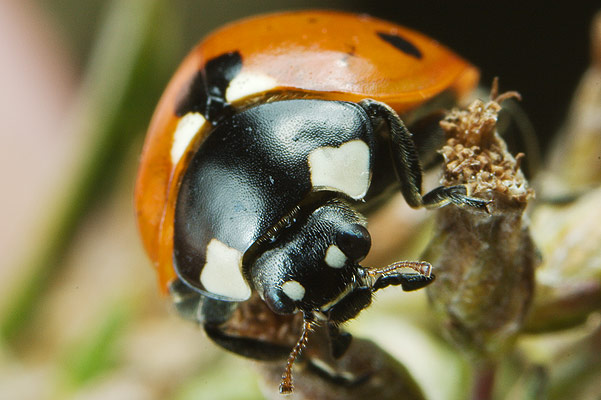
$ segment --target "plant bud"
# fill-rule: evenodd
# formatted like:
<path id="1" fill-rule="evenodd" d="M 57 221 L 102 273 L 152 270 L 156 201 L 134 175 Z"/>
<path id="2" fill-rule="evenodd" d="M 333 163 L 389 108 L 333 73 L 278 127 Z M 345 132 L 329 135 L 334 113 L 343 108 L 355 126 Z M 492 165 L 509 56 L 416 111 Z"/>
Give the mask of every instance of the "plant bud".
<path id="1" fill-rule="evenodd" d="M 534 195 L 519 167 L 523 154 L 513 157 L 496 131 L 496 126 L 501 100 L 518 94 L 506 93 L 488 102 L 475 101 L 465 110 L 454 110 L 440 123 L 447 136 L 447 142 L 441 151 L 445 161 L 442 183 L 447 186 L 465 184 L 470 196 L 490 200 L 489 213 L 452 205 L 438 211 L 433 238 L 423 258 L 434 264 L 437 281 L 428 287 L 428 295 L 443 323 L 443 329 L 458 346 L 478 359 L 499 356 L 512 342 L 521 327 L 533 296 L 534 268 L 537 262 L 537 254 L 523 213 L 527 203 Z"/>

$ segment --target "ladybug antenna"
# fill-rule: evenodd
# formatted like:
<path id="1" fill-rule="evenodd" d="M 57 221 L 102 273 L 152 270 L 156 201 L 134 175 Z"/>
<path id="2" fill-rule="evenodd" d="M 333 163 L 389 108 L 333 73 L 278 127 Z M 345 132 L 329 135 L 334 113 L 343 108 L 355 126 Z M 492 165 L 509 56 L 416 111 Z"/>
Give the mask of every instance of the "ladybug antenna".
<path id="1" fill-rule="evenodd" d="M 287 360 L 287 364 L 281 382 L 279 389 L 281 394 L 288 394 L 293 391 L 292 374 L 292 367 L 295 361 L 300 355 L 303 349 L 306 345 L 308 341 L 308 334 L 312 331 L 315 322 L 308 313 L 304 313 L 302 330 L 301 335 L 289 355 Z"/>

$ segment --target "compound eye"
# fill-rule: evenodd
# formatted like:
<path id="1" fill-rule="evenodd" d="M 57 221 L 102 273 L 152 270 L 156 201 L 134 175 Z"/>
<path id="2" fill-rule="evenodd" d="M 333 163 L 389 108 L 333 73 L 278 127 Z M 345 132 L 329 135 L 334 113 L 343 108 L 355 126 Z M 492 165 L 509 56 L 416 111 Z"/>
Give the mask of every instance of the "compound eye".
<path id="1" fill-rule="evenodd" d="M 357 224 L 353 224 L 350 229 L 339 233 L 337 236 L 337 243 L 339 248 L 344 252 L 346 256 L 355 261 L 360 261 L 365 258 L 369 251 L 371 246 L 371 238 L 369 233 L 364 226 Z"/>

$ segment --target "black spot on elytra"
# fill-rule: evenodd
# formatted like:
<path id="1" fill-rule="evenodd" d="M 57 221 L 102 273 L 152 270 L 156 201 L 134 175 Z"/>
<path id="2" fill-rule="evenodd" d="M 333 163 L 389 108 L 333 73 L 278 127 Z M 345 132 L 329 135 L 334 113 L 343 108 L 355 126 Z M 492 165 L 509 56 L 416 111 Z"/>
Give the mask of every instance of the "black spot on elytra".
<path id="1" fill-rule="evenodd" d="M 192 78 L 189 84 L 185 86 L 181 94 L 175 110 L 176 115 L 181 117 L 190 112 L 199 112 L 209 121 L 214 122 L 229 109 L 229 104 L 225 99 L 225 92 L 231 81 L 240 71 L 242 64 L 241 54 L 236 51 L 223 54 L 208 61 L 203 69 L 199 70 Z"/>
<path id="2" fill-rule="evenodd" d="M 418 59 L 422 59 L 422 53 L 414 44 L 410 42 L 406 39 L 396 34 L 389 34 L 381 32 L 377 32 L 378 36 L 383 40 L 390 44 L 399 50 L 406 54 L 414 57 Z"/>
<path id="3" fill-rule="evenodd" d="M 355 56 L 356 50 L 356 46 L 352 44 L 345 44 L 345 46 L 347 49 L 346 54 L 350 56 Z"/>

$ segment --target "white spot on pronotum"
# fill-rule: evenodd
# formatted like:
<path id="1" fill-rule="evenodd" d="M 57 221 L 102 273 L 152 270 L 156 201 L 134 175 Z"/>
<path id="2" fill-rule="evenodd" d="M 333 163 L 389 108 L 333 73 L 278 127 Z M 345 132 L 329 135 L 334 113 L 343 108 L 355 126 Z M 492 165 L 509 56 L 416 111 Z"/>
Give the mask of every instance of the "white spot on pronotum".
<path id="1" fill-rule="evenodd" d="M 199 130 L 201 129 L 206 122 L 206 120 L 203 115 L 197 112 L 190 112 L 183 116 L 179 121 L 173 136 L 173 141 L 170 154 L 172 163 L 177 164 L 181 158 L 190 143 Z"/>
<path id="2" fill-rule="evenodd" d="M 370 181 L 370 174 L 369 161 L 370 151 L 368 146 L 364 141 L 357 139 L 345 143 L 338 147 L 323 147 L 313 150 L 309 155 L 308 160 L 311 176 L 311 180 L 313 187 L 323 187 L 338 190 L 348 195 L 354 199 L 360 199 L 364 197 L 367 192 Z"/>
<path id="3" fill-rule="evenodd" d="M 299 282 L 292 280 L 282 283 L 282 290 L 286 296 L 295 301 L 299 301 L 302 300 L 305 294 L 305 289 Z"/>
<path id="4" fill-rule="evenodd" d="M 206 262 L 203 268 L 200 276 L 200 280 L 205 289 L 212 293 L 223 296 L 239 301 L 247 300 L 251 296 L 251 291 L 250 287 L 244 278 L 241 269 L 242 252 L 230 247 L 216 239 L 212 239 L 209 243 L 206 250 Z"/>
<path id="5" fill-rule="evenodd" d="M 327 250 L 325 257 L 325 261 L 327 265 L 333 268 L 341 268 L 345 265 L 347 258 L 345 254 L 340 250 L 338 246 L 334 245 L 330 245 Z"/>
<path id="6" fill-rule="evenodd" d="M 241 72 L 230 82 L 225 94 L 226 100 L 230 103 L 253 94 L 261 93 L 274 88 L 278 85 L 275 79 L 266 75 L 247 72 Z"/>

